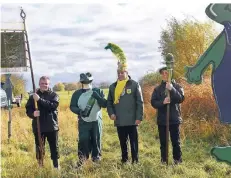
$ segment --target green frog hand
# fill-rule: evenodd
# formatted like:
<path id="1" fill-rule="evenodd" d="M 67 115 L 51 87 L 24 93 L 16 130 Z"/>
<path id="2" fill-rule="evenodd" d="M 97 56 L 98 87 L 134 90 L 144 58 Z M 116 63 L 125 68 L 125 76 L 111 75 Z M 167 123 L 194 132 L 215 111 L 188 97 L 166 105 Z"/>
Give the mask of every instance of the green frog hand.
<path id="1" fill-rule="evenodd" d="M 198 72 L 195 67 L 191 67 L 187 66 L 185 68 L 185 76 L 187 80 L 188 83 L 193 84 L 193 83 L 198 85 L 202 83 L 202 77 L 201 72 Z"/>

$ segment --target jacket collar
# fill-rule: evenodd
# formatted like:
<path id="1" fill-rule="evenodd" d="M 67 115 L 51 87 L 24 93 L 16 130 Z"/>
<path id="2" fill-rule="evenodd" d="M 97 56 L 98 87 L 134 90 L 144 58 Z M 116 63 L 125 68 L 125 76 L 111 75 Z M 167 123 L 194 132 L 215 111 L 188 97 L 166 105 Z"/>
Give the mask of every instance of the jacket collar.
<path id="1" fill-rule="evenodd" d="M 42 93 L 40 89 L 37 89 L 39 90 L 35 93 L 40 94 L 47 94 L 51 92 L 51 88 L 48 88 L 48 90 L 43 92 Z"/>

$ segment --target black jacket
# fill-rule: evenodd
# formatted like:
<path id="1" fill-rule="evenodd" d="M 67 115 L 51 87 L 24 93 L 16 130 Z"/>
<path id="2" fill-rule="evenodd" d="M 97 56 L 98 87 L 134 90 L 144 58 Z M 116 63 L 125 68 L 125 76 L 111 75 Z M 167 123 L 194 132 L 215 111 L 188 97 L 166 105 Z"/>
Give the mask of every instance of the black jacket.
<path id="1" fill-rule="evenodd" d="M 59 97 L 56 93 L 49 90 L 42 93 L 39 89 L 37 92 L 37 93 L 40 97 L 40 98 L 37 103 L 38 103 L 38 110 L 40 111 L 40 115 L 39 119 L 40 123 L 40 131 L 43 132 L 49 132 L 59 130 L 58 123 L 58 112 L 57 108 L 59 104 Z M 28 100 L 26 106 L 26 112 L 27 116 L 34 120 L 32 120 L 32 124 L 33 132 L 37 132 L 37 122 L 34 116 L 33 115 L 34 110 L 35 112 L 35 107 L 34 102 L 33 95 L 31 95 Z"/>
<path id="2" fill-rule="evenodd" d="M 171 98 L 170 105 L 170 115 L 169 124 L 179 124 L 182 122 L 181 113 L 180 102 L 181 104 L 184 100 L 184 92 L 182 87 L 178 84 L 173 81 L 172 83 L 173 87 L 171 91 L 170 92 L 170 100 Z M 153 107 L 154 108 L 158 110 L 157 119 L 157 124 L 160 125 L 166 125 L 166 119 L 167 105 L 165 104 L 163 104 L 163 102 L 166 96 L 167 96 L 165 91 L 166 83 L 167 82 L 162 81 L 162 82 L 159 86 L 154 89 L 151 100 L 151 104 Z"/>

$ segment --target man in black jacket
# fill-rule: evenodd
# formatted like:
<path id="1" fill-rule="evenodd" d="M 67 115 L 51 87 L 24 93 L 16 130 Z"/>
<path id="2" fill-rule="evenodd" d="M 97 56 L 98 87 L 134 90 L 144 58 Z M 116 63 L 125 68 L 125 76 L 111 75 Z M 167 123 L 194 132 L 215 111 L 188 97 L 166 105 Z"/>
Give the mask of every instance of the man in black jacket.
<path id="1" fill-rule="evenodd" d="M 43 149 L 44 148 L 46 139 L 48 140 L 49 145 L 51 154 L 51 158 L 53 161 L 53 165 L 55 168 L 59 168 L 58 160 L 59 158 L 58 136 L 58 132 L 59 128 L 58 123 L 58 112 L 57 108 L 59 104 L 59 97 L 56 93 L 51 91 L 49 87 L 50 81 L 49 77 L 43 76 L 42 76 L 39 81 L 39 89 L 37 92 L 30 96 L 29 100 L 27 101 L 26 108 L 26 115 L 32 119 L 32 126 L 35 139 L 36 149 L 36 157 L 41 167 L 41 157 L 39 147 L 39 142 L 37 128 L 37 122 L 36 118 L 39 117 L 40 127 L 41 136 L 43 144 Z M 35 107 L 34 100 L 36 101 L 38 106 L 38 110 L 35 110 Z M 45 154 L 44 149 L 43 150 L 43 155 Z"/>
<path id="2" fill-rule="evenodd" d="M 167 82 L 168 80 L 168 72 L 166 67 L 159 69 L 159 71 L 162 77 L 162 81 L 161 84 L 154 89 L 151 100 L 152 107 L 158 110 L 157 120 L 160 142 L 161 158 L 161 162 L 165 163 L 166 161 L 166 122 L 167 104 L 170 104 L 170 111 L 169 126 L 170 136 L 172 144 L 173 150 L 173 155 L 174 163 L 177 164 L 182 162 L 182 154 L 180 144 L 180 135 L 179 126 L 182 121 L 181 115 L 180 102 L 181 104 L 184 100 L 184 92 L 182 87 L 173 80 L 172 81 L 171 83 Z M 166 92 L 168 89 L 170 92 L 170 98 L 167 97 L 167 93 Z"/>

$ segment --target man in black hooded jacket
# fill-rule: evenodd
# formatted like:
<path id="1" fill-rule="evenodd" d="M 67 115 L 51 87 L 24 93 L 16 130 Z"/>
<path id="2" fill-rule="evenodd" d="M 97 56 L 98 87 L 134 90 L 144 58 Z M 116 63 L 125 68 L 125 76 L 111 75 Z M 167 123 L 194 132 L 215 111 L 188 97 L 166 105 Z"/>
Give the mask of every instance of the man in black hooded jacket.
<path id="1" fill-rule="evenodd" d="M 36 157 L 41 167 L 41 158 L 39 146 L 39 142 L 37 128 L 37 119 L 35 118 L 39 117 L 40 128 L 41 136 L 43 144 L 43 154 L 44 156 L 45 152 L 44 148 L 46 139 L 48 140 L 49 145 L 51 154 L 51 158 L 53 162 L 53 166 L 58 169 L 59 167 L 58 161 L 59 157 L 58 136 L 58 132 L 59 128 L 58 123 L 58 112 L 57 108 L 59 104 L 59 96 L 54 92 L 49 89 L 50 80 L 47 76 L 42 76 L 39 81 L 39 89 L 37 92 L 30 96 L 29 100 L 27 101 L 26 108 L 26 113 L 28 117 L 32 119 L 32 126 L 35 139 L 36 149 Z M 36 101 L 38 106 L 38 110 L 35 110 L 35 107 L 34 100 Z"/>
<path id="2" fill-rule="evenodd" d="M 169 126 L 170 136 L 172 144 L 173 150 L 173 155 L 174 163 L 177 164 L 182 162 L 182 154 L 180 144 L 180 133 L 179 126 L 182 122 L 181 113 L 180 102 L 181 104 L 184 100 L 184 92 L 182 87 L 177 83 L 176 83 L 173 79 L 171 83 L 167 82 L 168 80 L 168 72 L 166 67 L 159 69 L 159 71 L 162 77 L 162 80 L 161 84 L 154 89 L 151 100 L 152 107 L 158 110 L 157 119 L 158 128 L 160 141 L 161 159 L 161 162 L 165 163 L 166 161 L 166 120 L 167 108 L 167 104 L 170 104 L 170 111 Z M 170 90 L 170 98 L 167 97 L 166 90 Z"/>

